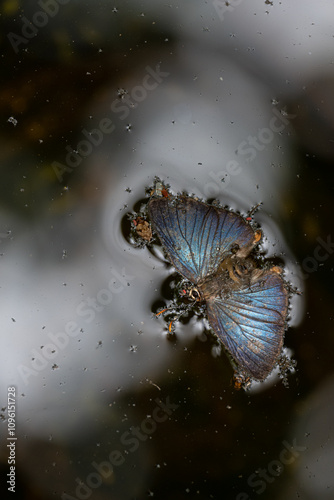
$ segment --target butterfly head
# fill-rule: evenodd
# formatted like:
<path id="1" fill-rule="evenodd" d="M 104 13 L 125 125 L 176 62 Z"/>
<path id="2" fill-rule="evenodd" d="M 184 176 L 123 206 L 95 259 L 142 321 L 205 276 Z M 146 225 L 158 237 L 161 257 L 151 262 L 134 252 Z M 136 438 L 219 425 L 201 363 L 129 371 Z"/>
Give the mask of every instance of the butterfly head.
<path id="1" fill-rule="evenodd" d="M 187 286 L 183 286 L 180 291 L 180 296 L 184 298 L 187 298 L 194 302 L 201 302 L 203 301 L 203 297 L 201 292 L 198 287 L 191 284 L 192 285 Z"/>
<path id="2" fill-rule="evenodd" d="M 201 302 L 203 299 L 199 290 L 196 286 L 194 286 L 189 289 L 188 294 L 189 298 L 195 301 L 196 302 Z"/>

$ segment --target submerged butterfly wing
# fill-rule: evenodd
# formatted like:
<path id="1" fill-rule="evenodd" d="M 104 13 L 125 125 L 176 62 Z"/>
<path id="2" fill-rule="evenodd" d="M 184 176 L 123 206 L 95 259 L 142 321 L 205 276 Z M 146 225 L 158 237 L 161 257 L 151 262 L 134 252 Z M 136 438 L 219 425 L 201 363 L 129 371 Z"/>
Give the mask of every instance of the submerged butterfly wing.
<path id="1" fill-rule="evenodd" d="M 262 381 L 272 370 L 282 349 L 288 305 L 288 292 L 281 277 L 277 273 L 269 271 L 248 287 L 238 290 L 232 290 L 227 297 L 212 297 L 207 301 L 208 319 L 215 332 L 240 368 L 252 377 Z"/>
<path id="2" fill-rule="evenodd" d="M 153 198 L 148 205 L 150 220 L 173 266 L 185 277 L 196 284 L 200 279 L 214 273 L 223 259 L 236 247 L 252 246 L 254 239 L 254 230 L 241 216 L 227 210 L 208 205 L 192 198 L 184 196 L 176 197 Z"/>

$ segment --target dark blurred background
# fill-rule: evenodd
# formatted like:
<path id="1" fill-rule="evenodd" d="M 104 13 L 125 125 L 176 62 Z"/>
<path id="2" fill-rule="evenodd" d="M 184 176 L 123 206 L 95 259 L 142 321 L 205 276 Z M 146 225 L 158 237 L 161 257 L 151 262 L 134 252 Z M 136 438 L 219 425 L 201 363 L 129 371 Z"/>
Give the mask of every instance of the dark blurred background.
<path id="1" fill-rule="evenodd" d="M 192 1 L 164 2 L 52 0 L 26 1 L 8 0 L 1 2 L 1 76 L 0 99 L 1 133 L 0 233 L 1 385 L 1 498 L 12 498 L 9 488 L 7 387 L 16 387 L 16 498 L 29 499 L 206 499 L 334 499 L 333 258 L 334 71 L 333 67 L 334 11 L 333 1 Z M 268 257 L 278 257 L 285 263 L 287 279 L 304 294 L 293 296 L 285 345 L 298 363 L 286 389 L 277 376 L 247 392 L 235 390 L 231 382 L 233 371 L 225 355 L 217 355 L 215 339 L 196 318 L 176 326 L 176 336 L 168 337 L 163 319 L 155 318 L 152 311 L 158 302 L 168 304 L 167 278 L 174 272 L 158 255 L 129 244 L 127 213 L 138 209 L 156 175 L 169 184 L 174 192 L 185 190 L 206 199 L 217 198 L 220 202 L 244 213 L 259 202 L 264 203 L 255 216 L 266 237 L 262 246 Z"/>

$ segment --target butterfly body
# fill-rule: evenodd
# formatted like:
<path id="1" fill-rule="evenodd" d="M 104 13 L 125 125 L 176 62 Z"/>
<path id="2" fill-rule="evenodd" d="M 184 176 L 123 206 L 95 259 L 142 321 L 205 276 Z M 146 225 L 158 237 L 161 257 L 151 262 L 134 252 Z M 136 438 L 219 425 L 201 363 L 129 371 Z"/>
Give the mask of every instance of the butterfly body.
<path id="1" fill-rule="evenodd" d="M 197 301 L 205 302 L 209 322 L 213 330 L 234 361 L 240 373 L 258 380 L 264 380 L 273 369 L 282 350 L 288 309 L 288 291 L 277 267 L 260 267 L 250 255 L 261 238 L 261 232 L 253 229 L 250 223 L 240 215 L 226 209 L 211 205 L 186 195 L 170 196 L 152 197 L 148 205 L 148 211 L 152 226 L 162 244 L 168 259 L 179 273 L 193 284 L 188 293 L 189 297 Z"/>

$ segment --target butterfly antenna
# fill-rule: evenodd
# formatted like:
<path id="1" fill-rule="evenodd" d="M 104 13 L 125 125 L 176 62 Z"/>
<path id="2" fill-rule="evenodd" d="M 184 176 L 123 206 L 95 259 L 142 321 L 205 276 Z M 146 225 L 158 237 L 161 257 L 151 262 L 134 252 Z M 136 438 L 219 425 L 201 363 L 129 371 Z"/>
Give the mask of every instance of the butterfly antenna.
<path id="1" fill-rule="evenodd" d="M 154 315 L 157 317 L 162 314 L 169 310 L 170 309 L 172 308 L 168 307 L 163 309 Z M 172 325 L 175 320 L 174 318 L 169 324 L 168 329 L 169 333 L 171 333 L 172 329 Z"/>
<path id="2" fill-rule="evenodd" d="M 175 315 L 175 316 L 169 324 L 168 329 L 169 333 L 173 332 L 172 331 L 172 326 L 174 322 L 179 320 L 179 318 L 190 310 L 193 305 L 194 304 L 190 304 L 185 307 L 184 306 L 183 304 L 182 309 L 184 310 L 182 310 Z M 154 315 L 158 316 L 172 309 L 172 306 L 163 309 Z M 181 309 L 181 306 L 179 306 L 180 307 Z"/>
<path id="3" fill-rule="evenodd" d="M 163 309 L 154 315 L 159 316 L 161 314 L 162 314 L 168 310 L 170 308 L 165 308 Z"/>

